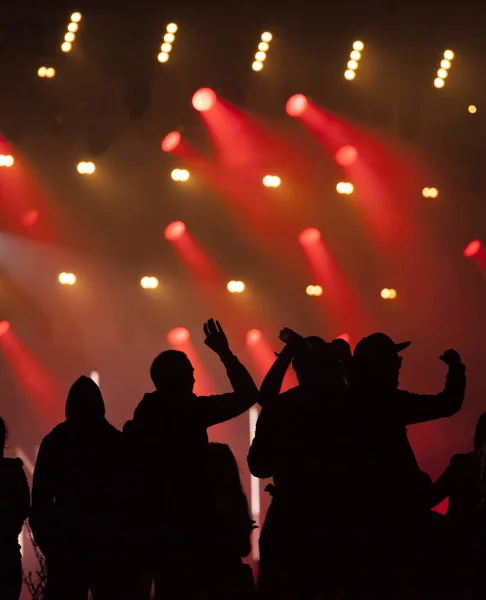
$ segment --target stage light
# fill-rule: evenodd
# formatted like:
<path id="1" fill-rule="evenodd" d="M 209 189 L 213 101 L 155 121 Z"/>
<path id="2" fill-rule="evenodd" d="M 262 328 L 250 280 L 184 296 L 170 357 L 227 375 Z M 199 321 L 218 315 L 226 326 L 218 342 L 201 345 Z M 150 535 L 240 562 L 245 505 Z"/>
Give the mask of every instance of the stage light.
<path id="1" fill-rule="evenodd" d="M 75 23 L 79 23 L 82 19 L 82 17 L 81 13 L 77 12 L 76 12 L 71 15 L 71 22 Z"/>
<path id="2" fill-rule="evenodd" d="M 440 78 L 436 78 L 434 81 L 434 86 L 437 88 L 443 88 L 445 84 L 445 82 L 444 80 Z"/>
<path id="3" fill-rule="evenodd" d="M 258 50 L 253 58 L 255 59 L 252 64 L 252 69 L 257 72 L 262 70 L 267 57 L 267 53 L 270 47 L 269 43 L 272 39 L 272 35 L 268 32 L 264 32 L 261 36 L 261 40 L 258 44 Z"/>
<path id="4" fill-rule="evenodd" d="M 185 224 L 181 221 L 175 221 L 166 226 L 164 234 L 166 239 L 170 241 L 175 241 L 181 238 L 184 234 L 186 230 Z"/>
<path id="5" fill-rule="evenodd" d="M 245 290 L 245 286 L 244 282 L 240 281 L 229 281 L 227 285 L 227 290 L 231 293 L 235 293 L 239 294 L 243 292 Z"/>
<path id="6" fill-rule="evenodd" d="M 166 53 L 168 56 L 168 54 L 172 49 L 172 44 L 168 43 L 163 43 L 161 47 L 161 49 L 162 53 Z"/>
<path id="7" fill-rule="evenodd" d="M 5 320 L 1 321 L 0 322 L 0 337 L 5 335 L 9 332 L 11 327 L 9 322 Z"/>
<path id="8" fill-rule="evenodd" d="M 75 41 L 75 33 L 71 32 L 69 32 L 65 34 L 64 39 L 66 42 L 70 42 L 71 43 Z"/>
<path id="9" fill-rule="evenodd" d="M 78 173 L 84 175 L 91 175 L 95 173 L 96 167 L 94 163 L 92 162 L 83 162 L 85 161 L 78 163 L 77 168 Z"/>
<path id="10" fill-rule="evenodd" d="M 354 187 L 352 183 L 346 182 L 340 182 L 336 185 L 336 189 L 339 194 L 345 195 L 349 195 L 353 193 L 354 189 Z"/>
<path id="11" fill-rule="evenodd" d="M 261 39 L 262 41 L 268 43 L 272 41 L 273 37 L 273 35 L 269 32 L 264 32 L 263 34 L 262 32 Z"/>
<path id="12" fill-rule="evenodd" d="M 356 76 L 356 72 L 359 66 L 359 62 L 362 58 L 362 54 L 361 52 L 364 48 L 364 44 L 359 41 L 354 42 L 352 47 L 353 49 L 350 54 L 350 59 L 347 63 L 347 69 L 344 74 L 345 80 L 352 81 Z"/>
<path id="13" fill-rule="evenodd" d="M 286 111 L 288 115 L 292 117 L 296 117 L 300 116 L 305 112 L 308 107 L 308 100 L 305 95 L 301 94 L 295 94 L 289 98 L 286 104 Z"/>
<path id="14" fill-rule="evenodd" d="M 321 234 L 319 230 L 315 228 L 308 228 L 304 230 L 299 234 L 299 243 L 304 246 L 313 244 L 317 242 L 321 239 Z"/>
<path id="15" fill-rule="evenodd" d="M 75 22 L 70 22 L 67 28 L 69 32 L 75 33 L 78 31 L 79 27 L 79 25 Z"/>
<path id="16" fill-rule="evenodd" d="M 173 34 L 177 32 L 178 31 L 178 27 L 175 23 L 171 23 L 167 25 L 166 30 L 169 33 Z"/>
<path id="17" fill-rule="evenodd" d="M 450 69 L 452 64 L 449 60 L 445 59 L 442 59 L 440 65 L 441 68 L 446 70 Z"/>
<path id="18" fill-rule="evenodd" d="M 213 108 L 216 103 L 217 98 L 215 92 L 208 88 L 202 88 L 195 92 L 193 96 L 192 101 L 193 106 L 197 111 L 201 112 L 205 112 Z"/>
<path id="19" fill-rule="evenodd" d="M 37 73 L 39 78 L 44 78 L 46 77 L 47 69 L 48 68 L 44 67 L 45 66 L 39 68 Z"/>
<path id="20" fill-rule="evenodd" d="M 12 155 L 0 155 L 0 167 L 2 167 L 9 168 L 13 166 L 15 161 Z"/>
<path id="21" fill-rule="evenodd" d="M 454 53 L 447 49 L 444 53 L 444 58 L 440 62 L 440 67 L 437 72 L 437 77 L 434 81 L 434 86 L 439 89 L 445 87 L 445 80 L 448 76 L 449 72 L 448 71 L 452 65 L 451 61 L 452 61 L 454 57 Z"/>
<path id="22" fill-rule="evenodd" d="M 29 227 L 34 225 L 37 221 L 39 217 L 39 211 L 35 209 L 28 211 L 22 216 L 21 220 L 21 224 L 26 227 Z"/>
<path id="23" fill-rule="evenodd" d="M 391 288 L 390 290 L 389 288 L 389 294 L 388 299 L 392 299 L 390 300 L 396 299 L 397 295 L 397 293 L 395 289 Z"/>
<path id="24" fill-rule="evenodd" d="M 246 337 L 246 341 L 247 345 L 252 346 L 254 346 L 261 342 L 263 336 L 261 331 L 257 329 L 252 329 L 247 332 Z"/>
<path id="25" fill-rule="evenodd" d="M 336 151 L 335 157 L 338 164 L 345 167 L 353 164 L 357 159 L 358 153 L 355 147 L 349 145 L 343 146 Z"/>
<path id="26" fill-rule="evenodd" d="M 470 114 L 474 114 L 477 113 L 477 107 L 474 105 L 469 105 L 468 107 L 468 111 Z"/>
<path id="27" fill-rule="evenodd" d="M 169 59 L 169 54 L 165 52 L 160 52 L 157 57 L 159 62 L 162 63 L 166 63 Z"/>
<path id="28" fill-rule="evenodd" d="M 141 278 L 140 284 L 143 289 L 151 289 L 151 290 L 155 289 L 159 286 L 159 282 L 157 278 L 158 277 L 150 276 L 145 276 Z"/>
<path id="29" fill-rule="evenodd" d="M 434 187 L 430 188 L 427 187 L 422 190 L 422 194 L 424 198 L 436 198 L 439 196 L 439 192 L 437 188 Z"/>
<path id="30" fill-rule="evenodd" d="M 262 51 L 260 51 L 255 54 L 255 60 L 257 61 L 264 62 L 266 58 L 266 53 Z"/>
<path id="31" fill-rule="evenodd" d="M 482 245 L 481 241 L 477 240 L 473 240 L 468 244 L 464 250 L 464 256 L 468 258 L 472 257 L 479 253 L 482 249 Z"/>
<path id="32" fill-rule="evenodd" d="M 58 277 L 59 284 L 71 286 L 75 284 L 77 279 L 75 274 L 71 273 L 61 272 Z"/>
<path id="33" fill-rule="evenodd" d="M 173 131 L 166 135 L 162 141 L 161 145 L 162 151 L 166 152 L 170 152 L 174 151 L 181 141 L 181 134 L 177 131 Z"/>
<path id="34" fill-rule="evenodd" d="M 46 77 L 48 78 L 52 78 L 55 76 L 56 72 L 54 68 L 50 67 L 51 68 L 47 68 L 46 73 Z"/>
<path id="35" fill-rule="evenodd" d="M 179 182 L 184 182 L 188 181 L 190 177 L 190 172 L 186 169 L 175 169 L 171 172 L 171 176 L 174 181 Z"/>
<path id="36" fill-rule="evenodd" d="M 75 41 L 76 37 L 75 33 L 79 30 L 79 22 L 81 21 L 82 17 L 81 13 L 76 12 L 71 15 L 71 22 L 67 26 L 67 32 L 64 36 L 64 41 L 61 46 L 62 52 L 67 53 L 72 50 L 72 43 Z"/>
<path id="37" fill-rule="evenodd" d="M 166 26 L 166 32 L 163 37 L 163 42 L 160 48 L 161 52 L 158 54 L 157 59 L 160 63 L 167 63 L 169 60 L 171 52 L 173 48 L 172 44 L 174 43 L 175 39 L 175 34 L 178 29 L 177 25 L 175 23 L 171 23 Z"/>
<path id="38" fill-rule="evenodd" d="M 280 177 L 272 175 L 266 175 L 263 179 L 263 185 L 266 187 L 273 188 L 277 188 L 281 185 L 281 181 Z"/>
<path id="39" fill-rule="evenodd" d="M 269 49 L 269 43 L 263 41 L 258 44 L 258 50 L 263 52 L 267 52 Z"/>
<path id="40" fill-rule="evenodd" d="M 439 69 L 437 73 L 437 76 L 442 79 L 446 79 L 448 76 L 448 71 L 444 69 Z"/>
<path id="41" fill-rule="evenodd" d="M 347 64 L 348 69 L 352 70 L 356 70 L 358 67 L 358 62 L 353 60 L 349 60 Z"/>
<path id="42" fill-rule="evenodd" d="M 308 285 L 306 289 L 306 294 L 310 296 L 318 297 L 322 295 L 323 291 L 322 287 L 319 285 Z"/>
<path id="43" fill-rule="evenodd" d="M 254 61 L 252 64 L 252 69 L 257 72 L 262 70 L 263 68 L 263 63 L 259 61 Z"/>
<path id="44" fill-rule="evenodd" d="M 364 43 L 361 41 L 355 41 L 353 44 L 353 50 L 360 52 L 362 52 L 364 48 Z"/>
<path id="45" fill-rule="evenodd" d="M 354 50 L 353 50 L 350 55 L 350 59 L 354 61 L 358 61 L 360 60 L 362 56 L 361 52 Z"/>
<path id="46" fill-rule="evenodd" d="M 62 52 L 66 53 L 71 51 L 72 47 L 72 44 L 69 42 L 63 42 L 63 45 L 62 43 L 61 48 Z"/>
<path id="47" fill-rule="evenodd" d="M 172 33 L 166 33 L 163 38 L 164 43 L 168 43 L 171 44 L 173 43 L 175 39 L 175 35 Z"/>
<path id="48" fill-rule="evenodd" d="M 353 80 L 356 76 L 356 72 L 352 70 L 346 70 L 344 74 L 345 79 L 349 81 Z"/>
<path id="49" fill-rule="evenodd" d="M 451 61 L 454 59 L 454 52 L 450 50 L 446 50 L 444 53 L 444 59 Z"/>
<path id="50" fill-rule="evenodd" d="M 190 337 L 190 333 L 186 328 L 182 327 L 177 327 L 168 332 L 167 337 L 167 341 L 172 345 L 176 345 L 185 343 L 189 341 Z"/>
<path id="51" fill-rule="evenodd" d="M 390 295 L 390 290 L 387 288 L 385 288 L 381 290 L 380 294 L 382 299 L 389 299 Z"/>

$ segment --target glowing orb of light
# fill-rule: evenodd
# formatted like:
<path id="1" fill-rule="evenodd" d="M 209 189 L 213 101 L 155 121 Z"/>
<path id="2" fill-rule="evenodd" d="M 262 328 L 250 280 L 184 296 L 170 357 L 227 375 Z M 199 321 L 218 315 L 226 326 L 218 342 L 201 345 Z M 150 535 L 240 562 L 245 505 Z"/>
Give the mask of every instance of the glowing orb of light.
<path id="1" fill-rule="evenodd" d="M 168 62 L 169 58 L 169 53 L 168 53 L 164 51 L 158 54 L 157 59 L 160 63 L 164 63 Z"/>
<path id="2" fill-rule="evenodd" d="M 145 276 L 141 278 L 140 284 L 143 289 L 156 289 L 159 285 L 159 281 L 157 277 L 151 276 Z"/>
<path id="3" fill-rule="evenodd" d="M 469 105 L 468 108 L 468 112 L 471 114 L 475 114 L 477 111 L 477 107 L 474 105 Z"/>
<path id="4" fill-rule="evenodd" d="M 169 331 L 167 335 L 167 340 L 171 345 L 175 345 L 183 343 L 188 342 L 190 338 L 190 333 L 186 328 L 182 327 L 176 327 Z"/>
<path id="5" fill-rule="evenodd" d="M 61 272 L 58 277 L 59 284 L 71 286 L 75 284 L 77 279 L 75 274 L 71 273 Z"/>
<path id="6" fill-rule="evenodd" d="M 256 72 L 258 72 L 262 70 L 263 68 L 263 64 L 261 61 L 257 61 L 257 60 L 252 63 L 252 69 Z"/>
<path id="7" fill-rule="evenodd" d="M 323 293 L 323 288 L 319 285 L 308 285 L 306 289 L 306 294 L 310 296 L 320 297 Z"/>
<path id="8" fill-rule="evenodd" d="M 353 50 L 357 51 L 362 52 L 364 48 L 364 43 L 361 41 L 355 41 L 353 44 Z"/>
<path id="9" fill-rule="evenodd" d="M 468 244 L 464 250 L 464 256 L 468 258 L 472 257 L 479 253 L 482 247 L 482 244 L 480 240 L 473 240 Z"/>
<path id="10" fill-rule="evenodd" d="M 227 285 L 227 289 L 230 293 L 234 293 L 238 294 L 242 293 L 245 289 L 245 285 L 243 281 L 229 281 Z"/>
<path id="11" fill-rule="evenodd" d="M 262 41 L 268 43 L 273 39 L 273 35 L 269 32 L 264 32 L 263 34 L 262 32 L 261 39 Z"/>
<path id="12" fill-rule="evenodd" d="M 178 31 L 178 27 L 177 24 L 173 23 L 169 23 L 166 28 L 166 31 L 169 33 L 173 34 L 177 32 Z"/>
<path id="13" fill-rule="evenodd" d="M 318 242 L 321 238 L 321 234 L 319 230 L 315 228 L 308 228 L 304 230 L 299 234 L 299 243 L 304 246 L 312 244 Z"/>
<path id="14" fill-rule="evenodd" d="M 82 20 L 82 17 L 81 13 L 77 12 L 76 12 L 71 15 L 71 22 L 78 23 Z"/>
<path id="15" fill-rule="evenodd" d="M 350 81 L 356 78 L 356 72 L 353 70 L 348 69 L 348 70 L 345 71 L 344 76 L 346 80 Z"/>
<path id="16" fill-rule="evenodd" d="M 61 50 L 66 53 L 71 51 L 72 47 L 72 44 L 69 42 L 65 41 L 61 46 Z"/>
<path id="17" fill-rule="evenodd" d="M 444 59 L 448 60 L 450 61 L 454 59 L 454 52 L 450 50 L 446 50 L 444 53 Z"/>
<path id="18" fill-rule="evenodd" d="M 352 194 L 354 190 L 354 187 L 352 183 L 348 182 L 340 182 L 336 185 L 336 189 L 339 194 L 348 195 Z"/>
<path id="19" fill-rule="evenodd" d="M 439 89 L 444 87 L 445 83 L 445 81 L 439 77 L 434 80 L 434 86 Z"/>
<path id="20" fill-rule="evenodd" d="M 1 321 L 0 322 L 0 337 L 5 335 L 9 332 L 11 327 L 9 322 L 5 320 Z"/>
<path id="21" fill-rule="evenodd" d="M 162 151 L 167 152 L 171 152 L 175 150 L 181 141 L 181 136 L 180 132 L 176 131 L 172 131 L 163 138 L 161 145 Z"/>
<path id="22" fill-rule="evenodd" d="M 33 226 L 37 221 L 39 217 L 39 211 L 35 209 L 28 211 L 22 215 L 21 219 L 21 223 L 23 226 L 28 227 Z"/>
<path id="23" fill-rule="evenodd" d="M 39 68 L 37 73 L 38 75 L 38 77 L 42 78 L 46 77 L 47 69 L 45 66 L 43 66 Z"/>
<path id="24" fill-rule="evenodd" d="M 262 338 L 262 333 L 260 330 L 256 329 L 252 329 L 247 332 L 246 337 L 246 341 L 247 345 L 252 346 L 254 346 L 261 342 Z"/>
<path id="25" fill-rule="evenodd" d="M 170 33 L 166 33 L 163 38 L 164 42 L 167 43 L 172 44 L 175 40 L 175 36 L 173 33 L 169 32 Z"/>
<path id="26" fill-rule="evenodd" d="M 209 110 L 214 107 L 217 98 L 215 92 L 208 88 L 202 88 L 195 92 L 192 99 L 192 104 L 195 109 L 200 112 L 205 112 Z"/>
<path id="27" fill-rule="evenodd" d="M 302 115 L 306 111 L 308 107 L 308 100 L 306 96 L 302 94 L 295 94 L 289 98 L 286 104 L 286 111 L 289 116 L 294 117 L 298 117 Z"/>
<path id="28" fill-rule="evenodd" d="M 389 294 L 388 298 L 391 299 L 395 299 L 397 296 L 397 291 L 395 289 L 391 288 L 390 290 L 389 288 Z"/>
<path id="29" fill-rule="evenodd" d="M 346 145 L 341 147 L 337 150 L 335 155 L 336 161 L 340 166 L 346 167 L 352 165 L 356 161 L 358 157 L 358 153 L 355 147 L 350 145 Z"/>
<path id="30" fill-rule="evenodd" d="M 170 241 L 175 241 L 179 239 L 183 236 L 186 231 L 186 225 L 181 221 L 175 221 L 166 226 L 164 234 L 166 239 Z"/>

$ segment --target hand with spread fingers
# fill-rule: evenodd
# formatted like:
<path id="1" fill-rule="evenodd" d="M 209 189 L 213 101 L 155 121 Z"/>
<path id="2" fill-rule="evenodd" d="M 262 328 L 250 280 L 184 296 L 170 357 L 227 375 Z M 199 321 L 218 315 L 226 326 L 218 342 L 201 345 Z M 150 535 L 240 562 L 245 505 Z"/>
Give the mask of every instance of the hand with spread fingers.
<path id="1" fill-rule="evenodd" d="M 219 322 L 213 319 L 209 319 L 203 326 L 205 337 L 204 343 L 219 356 L 221 356 L 230 352 L 229 343 L 222 327 Z"/>

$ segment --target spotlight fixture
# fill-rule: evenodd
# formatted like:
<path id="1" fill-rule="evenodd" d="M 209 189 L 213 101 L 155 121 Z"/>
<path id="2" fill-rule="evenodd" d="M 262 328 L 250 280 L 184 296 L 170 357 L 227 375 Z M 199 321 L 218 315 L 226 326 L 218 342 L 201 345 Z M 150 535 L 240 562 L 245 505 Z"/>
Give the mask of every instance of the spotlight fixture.
<path id="1" fill-rule="evenodd" d="M 245 285 L 243 281 L 229 281 L 227 285 L 227 290 L 231 293 L 236 294 L 240 294 L 244 291 L 246 286 Z"/>
<path id="2" fill-rule="evenodd" d="M 96 167 L 94 163 L 92 162 L 83 162 L 85 161 L 78 163 L 77 168 L 78 173 L 84 175 L 92 175 L 96 171 Z"/>
<path id="3" fill-rule="evenodd" d="M 9 322 L 5 320 L 1 320 L 3 321 L 0 321 L 0 337 L 5 335 L 10 331 L 11 327 Z"/>
<path id="4" fill-rule="evenodd" d="M 391 300 L 396 299 L 397 295 L 397 291 L 394 289 L 385 288 L 381 290 L 380 294 L 382 299 L 389 300 Z"/>
<path id="5" fill-rule="evenodd" d="M 257 48 L 257 51 L 254 56 L 254 60 L 252 64 L 252 68 L 256 73 L 262 70 L 264 66 L 267 57 L 267 53 L 270 47 L 270 43 L 273 39 L 273 35 L 269 32 L 265 32 L 261 34 L 260 41 Z"/>
<path id="6" fill-rule="evenodd" d="M 176 327 L 170 331 L 167 335 L 167 341 L 172 345 L 184 344 L 190 340 L 190 333 L 186 328 L 182 327 Z"/>
<path id="7" fill-rule="evenodd" d="M 265 187 L 272 188 L 277 188 L 281 185 L 281 181 L 280 177 L 273 175 L 266 175 L 263 179 L 263 184 Z"/>
<path id="8" fill-rule="evenodd" d="M 261 342 L 263 337 L 261 331 L 257 329 L 252 329 L 247 332 L 246 337 L 246 342 L 248 346 L 254 346 Z"/>
<path id="9" fill-rule="evenodd" d="M 306 289 L 306 293 L 309 297 L 310 296 L 318 297 L 322 295 L 323 291 L 322 287 L 319 285 L 308 285 Z"/>
<path id="10" fill-rule="evenodd" d="M 437 188 L 434 187 L 430 188 L 427 187 L 422 190 L 422 194 L 424 198 L 436 198 L 439 196 L 439 192 Z"/>
<path id="11" fill-rule="evenodd" d="M 79 28 L 79 24 L 82 19 L 82 14 L 79 12 L 73 12 L 70 18 L 70 22 L 67 26 L 67 30 L 64 36 L 64 40 L 61 45 L 61 52 L 67 53 L 71 51 L 76 38 L 76 34 Z"/>
<path id="12" fill-rule="evenodd" d="M 217 100 L 217 96 L 213 90 L 209 88 L 201 88 L 195 92 L 192 98 L 192 104 L 195 109 L 200 112 L 205 112 L 211 109 L 215 106 Z"/>
<path id="13" fill-rule="evenodd" d="M 294 117 L 298 117 L 302 115 L 306 111 L 308 107 L 308 100 L 306 96 L 302 94 L 295 94 L 289 98 L 286 104 L 286 111 L 289 116 Z"/>
<path id="14" fill-rule="evenodd" d="M 162 63 L 166 63 L 169 61 L 171 52 L 173 48 L 173 44 L 175 40 L 175 34 L 178 30 L 178 25 L 174 23 L 170 23 L 166 26 L 166 30 L 163 37 L 163 41 L 160 47 L 160 51 L 157 57 L 158 62 Z"/>
<path id="15" fill-rule="evenodd" d="M 190 176 L 190 172 L 186 169 L 174 169 L 171 173 L 171 177 L 173 181 L 180 182 L 186 182 L 189 180 Z"/>
<path id="16" fill-rule="evenodd" d="M 350 195 L 354 192 L 354 187 L 352 183 L 348 182 L 340 182 L 336 185 L 336 189 L 339 194 L 346 195 Z"/>
<path id="17" fill-rule="evenodd" d="M 52 79 L 56 74 L 56 70 L 52 67 L 47 67 L 43 66 L 38 69 L 37 74 L 39 78 L 45 78 Z"/>
<path id="18" fill-rule="evenodd" d="M 477 112 L 477 107 L 474 105 L 469 105 L 468 108 L 468 112 L 471 114 L 476 114 Z"/>
<path id="19" fill-rule="evenodd" d="M 468 258 L 470 258 L 478 254 L 482 249 L 482 245 L 481 241 L 476 239 L 476 240 L 471 241 L 466 247 L 463 252 L 464 256 Z"/>
<path id="20" fill-rule="evenodd" d="M 445 81 L 448 77 L 449 71 L 452 65 L 452 61 L 454 58 L 454 53 L 450 50 L 446 50 L 444 53 L 440 63 L 440 67 L 437 72 L 436 77 L 434 80 L 434 86 L 438 89 L 442 89 L 445 85 Z"/>
<path id="21" fill-rule="evenodd" d="M 347 64 L 347 68 L 344 73 L 344 78 L 349 81 L 356 79 L 357 70 L 359 66 L 359 63 L 362 57 L 362 52 L 364 48 L 363 42 L 359 41 L 354 41 L 352 48 Z"/>
<path id="22" fill-rule="evenodd" d="M 150 290 L 156 289 L 159 285 L 159 281 L 157 277 L 151 276 L 145 276 L 141 278 L 140 284 L 143 289 L 152 289 Z"/>
<path id="23" fill-rule="evenodd" d="M 164 234 L 166 239 L 170 241 L 176 241 L 182 237 L 186 233 L 186 228 L 185 224 L 181 221 L 175 221 L 166 226 Z"/>
<path id="24" fill-rule="evenodd" d="M 172 131 L 163 138 L 161 145 L 162 151 L 167 152 L 171 152 L 175 150 L 181 141 L 181 134 L 177 131 Z"/>
<path id="25" fill-rule="evenodd" d="M 9 168 L 13 166 L 15 161 L 12 155 L 0 155 L 0 168 L 2 167 Z"/>
<path id="26" fill-rule="evenodd" d="M 75 284 L 77 279 L 75 274 L 71 273 L 61 272 L 58 277 L 58 280 L 61 285 L 66 285 L 71 286 Z"/>
<path id="27" fill-rule="evenodd" d="M 315 228 L 308 228 L 304 230 L 299 234 L 299 243 L 303 246 L 308 246 L 319 242 L 321 238 L 321 234 L 319 230 Z"/>

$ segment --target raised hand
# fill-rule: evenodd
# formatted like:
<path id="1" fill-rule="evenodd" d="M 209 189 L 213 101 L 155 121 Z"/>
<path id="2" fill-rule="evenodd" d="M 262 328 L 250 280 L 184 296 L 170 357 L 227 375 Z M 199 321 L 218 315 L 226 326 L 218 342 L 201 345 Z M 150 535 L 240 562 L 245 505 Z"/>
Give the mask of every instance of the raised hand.
<path id="1" fill-rule="evenodd" d="M 213 319 L 209 319 L 203 326 L 204 333 L 206 337 L 204 343 L 217 354 L 221 356 L 229 352 L 229 344 L 226 336 L 219 322 Z"/>
<path id="2" fill-rule="evenodd" d="M 448 349 L 439 357 L 441 361 L 443 361 L 446 365 L 451 366 L 455 366 L 461 364 L 461 358 L 459 354 L 456 350 L 452 349 Z"/>
<path id="3" fill-rule="evenodd" d="M 284 327 L 279 334 L 279 339 L 286 344 L 285 348 L 284 350 L 286 354 L 290 353 L 293 357 L 304 344 L 305 340 L 302 336 L 289 328 Z"/>

